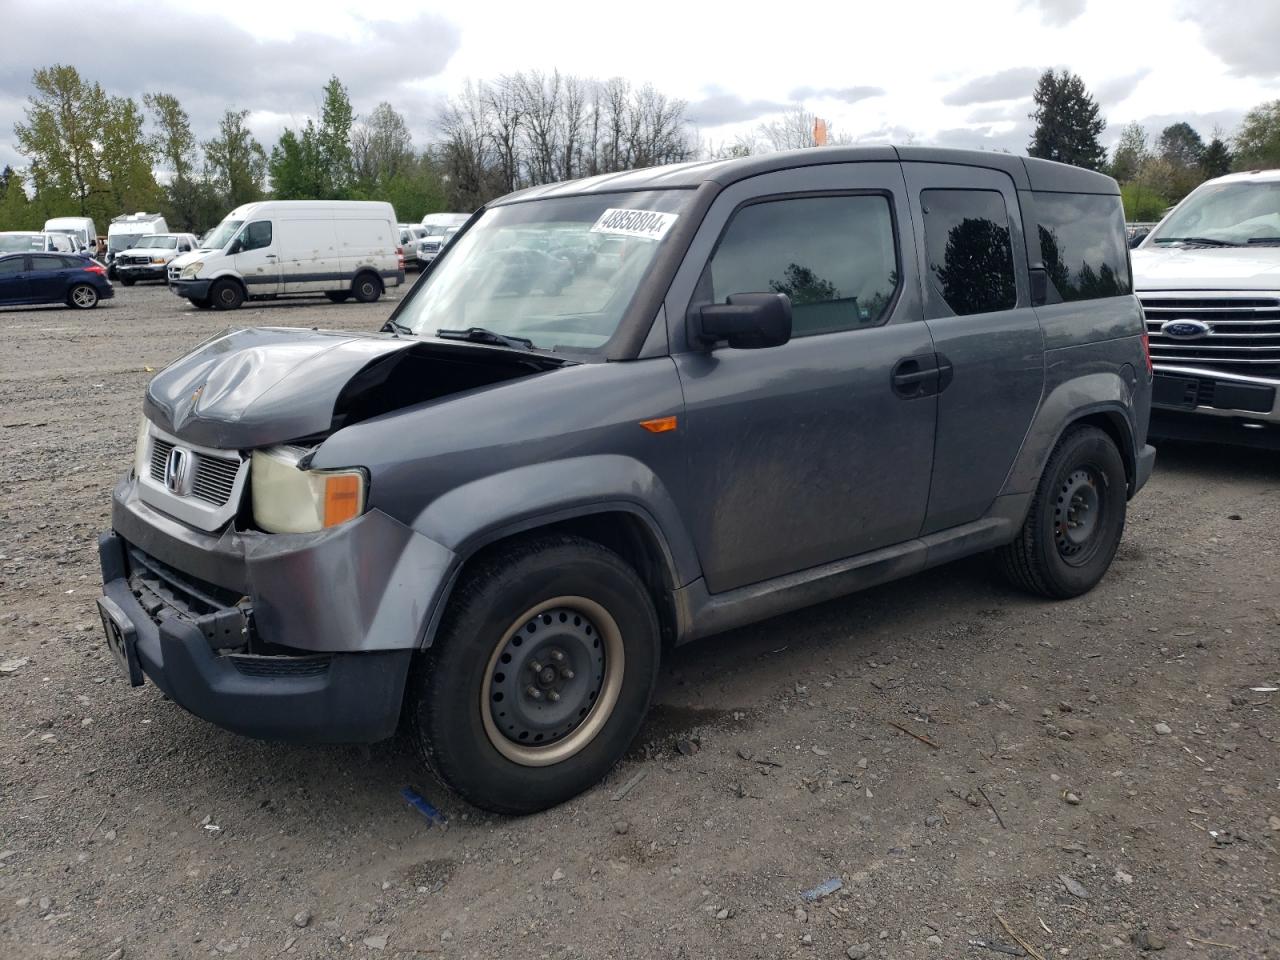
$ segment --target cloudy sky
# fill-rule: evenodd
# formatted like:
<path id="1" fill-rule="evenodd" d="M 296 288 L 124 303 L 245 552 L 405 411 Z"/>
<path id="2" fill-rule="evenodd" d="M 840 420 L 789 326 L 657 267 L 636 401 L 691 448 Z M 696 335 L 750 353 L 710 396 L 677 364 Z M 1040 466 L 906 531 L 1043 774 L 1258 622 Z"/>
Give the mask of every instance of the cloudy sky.
<path id="1" fill-rule="evenodd" d="M 554 69 L 598 78 L 619 75 L 685 99 L 702 139 L 722 143 L 800 102 L 855 139 L 1024 150 L 1030 130 L 1030 94 L 1037 74 L 1048 65 L 1077 71 L 1102 103 L 1111 142 L 1123 124 L 1137 119 L 1154 131 L 1185 118 L 1207 138 L 1217 125 L 1230 132 L 1250 106 L 1280 96 L 1280 0 L 971 0 L 967 3 L 915 0 L 841 4 L 804 0 L 730 5 L 652 0 L 636 5 L 604 0 L 539 3 L 496 1 L 389 5 L 343 0 L 224 0 L 208 7 L 115 0 L 108 7 L 83 7 L 90 29 L 70 29 L 71 7 L 52 17 L 44 0 L 0 0 L 5 52 L 0 61 L 0 162 L 21 165 L 11 128 L 23 115 L 32 69 L 57 62 L 70 63 L 115 94 L 171 91 L 184 103 L 203 139 L 227 106 L 251 110 L 250 125 L 269 148 L 283 125 L 294 125 L 316 111 L 321 85 L 334 72 L 347 84 L 358 113 L 386 99 L 408 117 L 419 145 L 425 144 L 442 101 L 465 82 L 522 69 Z"/>

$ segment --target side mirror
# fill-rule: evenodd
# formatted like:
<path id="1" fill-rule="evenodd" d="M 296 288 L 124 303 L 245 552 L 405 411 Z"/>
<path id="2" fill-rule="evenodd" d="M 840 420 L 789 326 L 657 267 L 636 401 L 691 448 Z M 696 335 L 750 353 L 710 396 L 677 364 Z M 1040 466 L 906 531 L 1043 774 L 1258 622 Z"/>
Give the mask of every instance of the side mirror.
<path id="1" fill-rule="evenodd" d="M 696 338 L 709 347 L 720 341 L 726 341 L 730 347 L 751 349 L 778 346 L 788 342 L 792 332 L 792 311 L 790 299 L 785 294 L 769 293 L 742 293 L 729 296 L 726 304 L 706 304 L 694 309 L 691 325 Z"/>

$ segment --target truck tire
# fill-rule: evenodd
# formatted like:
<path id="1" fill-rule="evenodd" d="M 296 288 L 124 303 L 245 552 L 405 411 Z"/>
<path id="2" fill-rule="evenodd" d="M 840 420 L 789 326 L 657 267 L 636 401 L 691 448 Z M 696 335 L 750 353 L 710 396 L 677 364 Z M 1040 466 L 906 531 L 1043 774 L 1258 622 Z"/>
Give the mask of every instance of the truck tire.
<path id="1" fill-rule="evenodd" d="M 219 310 L 233 310 L 241 307 L 245 299 L 244 289 L 233 280 L 224 279 L 214 283 L 210 290 L 209 297 L 214 307 Z"/>
<path id="2" fill-rule="evenodd" d="M 614 552 L 586 539 L 558 535 L 530 538 L 486 558 L 467 571 L 451 599 L 433 646 L 420 659 L 410 677 L 407 708 L 418 752 L 437 777 L 472 804 L 494 812 L 517 815 L 542 810 L 573 797 L 598 782 L 621 757 L 640 727 L 654 692 L 660 658 L 659 627 L 652 600 L 635 571 Z"/>
<path id="3" fill-rule="evenodd" d="M 383 285 L 381 279 L 376 274 L 369 272 L 357 274 L 352 285 L 352 293 L 357 301 L 364 303 L 372 303 L 378 300 L 383 292 Z"/>
<path id="4" fill-rule="evenodd" d="M 998 552 L 1003 574 L 1017 587 L 1053 599 L 1065 599 L 1087 593 L 1103 578 L 1111 563 L 1123 535 L 1127 502 L 1127 481 L 1122 457 L 1112 438 L 1099 428 L 1085 425 L 1072 428 L 1060 439 L 1042 474 L 1028 515 L 1016 539 Z"/>
<path id="5" fill-rule="evenodd" d="M 124 286 L 129 287 L 133 286 L 137 282 L 135 278 L 130 277 L 120 276 L 120 281 Z"/>

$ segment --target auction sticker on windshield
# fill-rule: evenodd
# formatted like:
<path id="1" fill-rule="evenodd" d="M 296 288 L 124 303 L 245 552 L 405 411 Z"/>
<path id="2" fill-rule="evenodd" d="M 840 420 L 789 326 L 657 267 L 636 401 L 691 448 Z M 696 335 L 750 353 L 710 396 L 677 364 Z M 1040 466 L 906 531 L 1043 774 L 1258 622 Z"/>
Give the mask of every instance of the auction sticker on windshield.
<path id="1" fill-rule="evenodd" d="M 611 208 L 605 210 L 593 226 L 589 232 L 630 237 L 659 241 L 678 219 L 678 214 L 633 209 Z"/>

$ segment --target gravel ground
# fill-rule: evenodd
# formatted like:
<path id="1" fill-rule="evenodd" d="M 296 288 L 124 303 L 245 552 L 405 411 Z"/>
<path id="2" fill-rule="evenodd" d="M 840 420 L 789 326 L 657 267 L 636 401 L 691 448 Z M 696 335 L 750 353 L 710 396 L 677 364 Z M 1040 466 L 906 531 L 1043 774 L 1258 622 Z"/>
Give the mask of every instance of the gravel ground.
<path id="1" fill-rule="evenodd" d="M 93 605 L 98 583 L 95 535 L 108 524 L 109 489 L 128 464 L 148 374 L 227 323 L 376 328 L 390 307 L 278 301 L 228 316 L 190 310 L 160 287 L 135 286 L 88 314 L 57 308 L 0 310 L 0 437 L 3 441 L 0 569 L 0 953 L 5 957 L 426 957 L 971 958 L 1019 956 L 1018 937 L 1038 956 L 1280 957 L 1280 694 L 1250 689 L 1277 685 L 1278 455 L 1200 447 L 1164 448 L 1152 483 L 1131 506 L 1127 534 L 1109 578 L 1091 596 L 1054 605 L 1003 587 L 982 557 L 681 649 L 667 659 L 652 718 L 628 758 L 600 786 L 556 810 L 522 819 L 495 818 L 465 807 L 422 773 L 403 739 L 363 748 L 300 747 L 244 740 L 190 717 L 149 686 L 130 690 L 103 647 Z M 448 826 L 432 825 L 399 796 L 410 783 L 443 809 Z M 843 887 L 811 904 L 800 893 L 836 877 Z"/>

